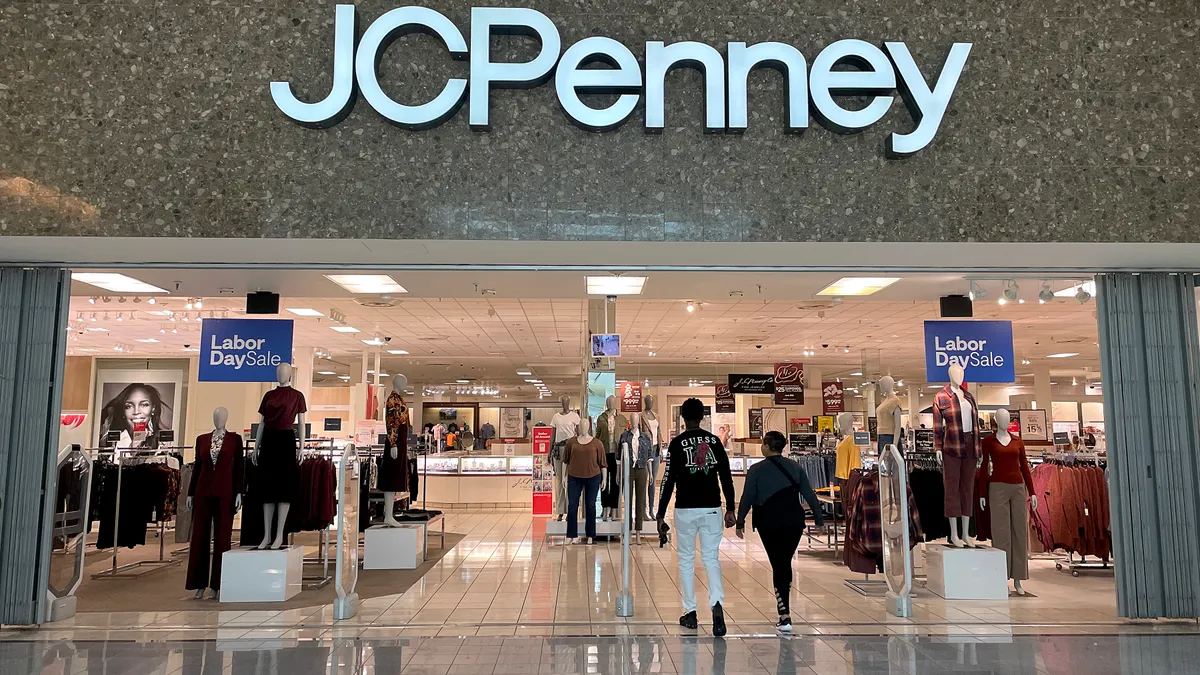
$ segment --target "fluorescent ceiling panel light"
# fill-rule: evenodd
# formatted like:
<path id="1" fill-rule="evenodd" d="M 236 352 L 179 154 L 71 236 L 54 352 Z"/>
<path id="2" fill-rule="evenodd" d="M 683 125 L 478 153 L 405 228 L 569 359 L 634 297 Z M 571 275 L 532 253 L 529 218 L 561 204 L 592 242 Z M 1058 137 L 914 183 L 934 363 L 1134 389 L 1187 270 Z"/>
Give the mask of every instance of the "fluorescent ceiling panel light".
<path id="1" fill-rule="evenodd" d="M 378 338 L 372 338 L 370 339 L 364 339 L 361 341 L 365 344 L 372 346 L 381 346 L 385 344 L 385 342 Z"/>
<path id="2" fill-rule="evenodd" d="M 1047 358 L 1067 358 L 1077 356 L 1080 354 L 1076 352 L 1066 352 L 1047 355 L 1046 359 Z"/>
<path id="3" fill-rule="evenodd" d="M 642 294 L 647 277 L 623 276 L 586 276 L 587 295 L 638 295 Z"/>
<path id="4" fill-rule="evenodd" d="M 1055 297 L 1064 298 L 1073 298 L 1079 290 L 1081 288 L 1093 297 L 1096 293 L 1095 281 L 1087 281 L 1053 293 Z"/>
<path id="5" fill-rule="evenodd" d="M 314 309 L 308 308 L 287 308 L 287 311 L 299 316 L 312 317 L 323 317 L 324 313 Z"/>
<path id="6" fill-rule="evenodd" d="M 850 373 L 851 376 L 862 376 L 863 374 L 861 371 L 858 371 Z"/>
<path id="7" fill-rule="evenodd" d="M 334 375 L 337 373 L 334 371 L 318 371 L 317 374 L 322 375 L 328 376 L 329 375 Z"/>
<path id="8" fill-rule="evenodd" d="M 331 326 L 331 329 L 337 332 L 342 333 L 356 333 L 360 332 L 358 329 L 350 326 Z"/>
<path id="9" fill-rule="evenodd" d="M 160 342 L 156 339 L 152 338 L 148 338 L 146 339 L 140 339 L 136 340 L 137 342 L 144 343 L 156 343 Z"/>
<path id="10" fill-rule="evenodd" d="M 88 331 L 95 332 L 109 332 L 109 329 L 101 327 L 90 327 L 89 326 Z"/>
<path id="11" fill-rule="evenodd" d="M 532 383 L 536 384 L 541 383 L 541 380 L 537 379 L 527 379 L 524 381 L 528 383 Z"/>
<path id="12" fill-rule="evenodd" d="M 409 292 L 388 275 L 362 275 L 352 274 L 350 275 L 325 275 L 326 278 L 352 293 L 359 294 L 373 294 L 406 293 Z"/>
<path id="13" fill-rule="evenodd" d="M 408 351 L 401 349 L 390 349 L 386 351 L 388 354 L 397 355 L 408 355 L 409 353 Z"/>
<path id="14" fill-rule="evenodd" d="M 519 370 L 515 372 L 519 376 L 529 376 L 532 374 L 531 371 L 527 370 Z"/>
<path id="15" fill-rule="evenodd" d="M 816 294 L 822 296 L 865 296 L 873 294 L 901 280 L 899 277 L 843 277 L 827 286 Z"/>
<path id="16" fill-rule="evenodd" d="M 72 280 L 107 290 L 115 293 L 140 294 L 161 293 L 166 294 L 168 291 L 125 275 L 116 273 L 72 273 Z"/>
<path id="17" fill-rule="evenodd" d="M 349 380 L 351 376 L 347 375 L 341 375 L 340 374 L 339 379 L 345 380 Z"/>
<path id="18" fill-rule="evenodd" d="M 455 381 L 457 382 L 455 383 L 461 384 L 465 384 L 470 383 L 470 380 L 466 379 L 459 379 Z"/>

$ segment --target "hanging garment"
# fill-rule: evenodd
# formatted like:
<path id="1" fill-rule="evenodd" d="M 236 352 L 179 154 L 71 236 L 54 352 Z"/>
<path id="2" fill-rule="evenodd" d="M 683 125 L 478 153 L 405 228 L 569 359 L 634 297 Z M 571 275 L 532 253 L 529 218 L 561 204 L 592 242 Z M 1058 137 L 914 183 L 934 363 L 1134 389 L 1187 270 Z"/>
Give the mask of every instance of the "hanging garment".
<path id="1" fill-rule="evenodd" d="M 858 573 L 871 574 L 882 570 L 883 561 L 882 526 L 880 508 L 879 477 L 878 470 L 859 470 L 852 471 L 845 488 L 848 492 L 848 500 L 844 502 L 847 520 L 846 539 L 843 560 L 850 569 Z M 909 485 L 906 494 L 909 514 L 909 528 L 910 546 L 914 546 L 922 540 L 923 532 L 912 489 Z"/>
<path id="2" fill-rule="evenodd" d="M 383 455 L 380 458 L 377 489 L 384 492 L 404 492 L 408 486 L 408 462 L 409 410 L 399 392 L 393 391 L 386 401 L 386 426 L 387 430 Z M 392 457 L 393 448 L 396 452 L 396 458 Z"/>
<path id="3" fill-rule="evenodd" d="M 186 507 L 187 492 L 181 489 L 177 504 L 175 523 L 175 543 L 189 543 L 191 534 L 193 515 Z M 191 479 L 195 464 L 186 464 L 181 471 L 181 485 L 191 485 Z"/>
<path id="4" fill-rule="evenodd" d="M 944 512 L 944 481 L 942 472 L 936 469 L 923 467 L 909 470 L 909 484 L 914 496 L 926 541 L 932 541 L 949 537 L 949 522 Z"/>
<path id="5" fill-rule="evenodd" d="M 292 503 L 295 498 L 295 492 L 299 478 L 297 457 L 298 440 L 294 430 L 289 427 L 285 429 L 266 428 L 262 432 L 262 446 L 257 448 L 257 465 L 260 470 L 254 473 L 255 479 L 249 486 L 259 504 L 274 503 Z"/>
<path id="6" fill-rule="evenodd" d="M 943 461 L 948 457 L 962 458 L 969 456 L 977 458 L 980 451 L 980 432 L 974 418 L 979 410 L 974 395 L 964 389 L 960 396 L 953 391 L 951 386 L 948 384 L 935 395 L 933 406 L 934 438 L 935 450 L 943 453 Z M 961 400 L 967 400 L 970 409 L 967 413 L 967 420 L 964 416 Z M 974 466 L 970 474 L 974 476 Z"/>

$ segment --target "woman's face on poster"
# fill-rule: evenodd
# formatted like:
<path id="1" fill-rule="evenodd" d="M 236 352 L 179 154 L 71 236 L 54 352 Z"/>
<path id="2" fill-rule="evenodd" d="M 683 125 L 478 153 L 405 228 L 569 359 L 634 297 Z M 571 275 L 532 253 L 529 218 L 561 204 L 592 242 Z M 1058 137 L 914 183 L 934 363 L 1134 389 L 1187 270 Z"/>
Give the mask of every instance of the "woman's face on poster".
<path id="1" fill-rule="evenodd" d="M 150 422 L 153 409 L 153 405 L 149 392 L 143 389 L 140 388 L 132 390 L 124 402 L 124 413 L 126 421 L 131 429 L 134 424 L 140 422 Z"/>

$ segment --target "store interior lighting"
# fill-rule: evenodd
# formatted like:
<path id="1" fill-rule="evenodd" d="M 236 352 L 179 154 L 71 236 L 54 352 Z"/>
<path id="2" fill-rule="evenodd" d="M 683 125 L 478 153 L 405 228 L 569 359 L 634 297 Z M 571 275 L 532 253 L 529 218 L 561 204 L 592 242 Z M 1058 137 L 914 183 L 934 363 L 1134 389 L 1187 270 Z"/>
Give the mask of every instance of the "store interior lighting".
<path id="1" fill-rule="evenodd" d="M 342 333 L 356 333 L 360 332 L 359 329 L 355 328 L 351 326 L 331 326 L 331 329 L 337 332 Z"/>
<path id="2" fill-rule="evenodd" d="M 311 308 L 287 308 L 287 311 L 298 316 L 311 317 L 323 317 L 324 313 Z"/>
<path id="3" fill-rule="evenodd" d="M 81 272 L 72 274 L 72 280 L 116 293 L 133 294 L 137 293 L 144 295 L 154 293 L 168 294 L 168 291 L 123 274 L 113 273 L 100 273 Z"/>
<path id="4" fill-rule="evenodd" d="M 1074 357 L 1080 354 L 1076 352 L 1065 352 L 1047 355 L 1046 359 L 1047 358 L 1052 358 L 1057 359 Z"/>
<path id="5" fill-rule="evenodd" d="M 586 276 L 586 287 L 588 295 L 638 295 L 642 294 L 647 277 L 631 276 Z"/>
<path id="6" fill-rule="evenodd" d="M 352 275 L 323 275 L 328 279 L 348 291 L 355 294 L 380 294 L 407 293 L 408 291 L 391 277 L 387 275 Z"/>
<path id="7" fill-rule="evenodd" d="M 1096 293 L 1095 281 L 1085 281 L 1071 286 L 1067 288 L 1058 291 L 1054 293 L 1054 297 L 1065 298 L 1077 297 L 1080 291 L 1085 292 L 1089 298 Z"/>
<path id="8" fill-rule="evenodd" d="M 901 277 L 844 277 L 826 286 L 816 294 L 820 296 L 866 296 L 871 295 L 901 280 Z"/>
<path id="9" fill-rule="evenodd" d="M 969 296 L 972 301 L 980 301 L 984 299 L 988 296 L 988 292 L 981 286 L 977 282 L 972 280 L 970 283 L 970 287 Z"/>
<path id="10" fill-rule="evenodd" d="M 390 349 L 386 350 L 388 354 L 395 355 L 407 355 L 410 353 L 406 350 L 400 349 Z"/>
<path id="11" fill-rule="evenodd" d="M 1045 304 L 1053 301 L 1055 296 L 1054 292 L 1050 288 L 1049 282 L 1044 281 L 1038 295 L 1039 304 Z"/>
<path id="12" fill-rule="evenodd" d="M 694 301 L 689 300 L 686 304 L 686 311 L 692 314 L 695 310 L 695 306 L 693 302 Z"/>

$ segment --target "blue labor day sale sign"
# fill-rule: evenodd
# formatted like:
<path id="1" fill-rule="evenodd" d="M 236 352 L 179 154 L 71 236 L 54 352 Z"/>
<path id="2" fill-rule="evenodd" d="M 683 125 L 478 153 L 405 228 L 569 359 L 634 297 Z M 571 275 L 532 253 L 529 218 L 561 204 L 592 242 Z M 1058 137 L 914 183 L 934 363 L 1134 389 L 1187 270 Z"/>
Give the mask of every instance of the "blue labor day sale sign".
<path id="1" fill-rule="evenodd" d="M 956 363 L 965 369 L 965 381 L 973 383 L 1010 383 L 1015 381 L 1015 368 L 1012 325 L 1011 321 L 925 321 L 926 380 L 933 383 L 949 381 L 948 367 Z"/>
<path id="2" fill-rule="evenodd" d="M 292 320 L 270 319 L 205 319 L 202 324 L 202 333 L 200 349 L 199 380 L 209 382 L 268 382 L 276 380 L 276 366 L 292 360 L 293 334 L 294 324 Z"/>

